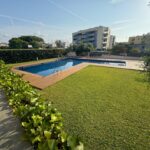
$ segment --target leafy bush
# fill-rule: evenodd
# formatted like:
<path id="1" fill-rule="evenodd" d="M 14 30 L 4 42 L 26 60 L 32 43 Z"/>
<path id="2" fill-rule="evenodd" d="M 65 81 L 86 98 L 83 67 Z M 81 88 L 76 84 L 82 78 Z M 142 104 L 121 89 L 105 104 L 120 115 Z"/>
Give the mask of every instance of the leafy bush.
<path id="1" fill-rule="evenodd" d="M 11 50 L 0 50 L 0 59 L 1 59 L 7 63 L 15 63 L 29 61 L 36 60 L 37 58 L 40 59 L 54 58 L 59 56 L 65 54 L 65 50 L 61 49 L 49 50 L 13 50 L 9 49 Z"/>
<path id="2" fill-rule="evenodd" d="M 149 83 L 150 81 L 150 56 L 146 56 L 144 59 L 144 68 L 146 72 L 148 79 Z"/>
<path id="3" fill-rule="evenodd" d="M 68 52 L 77 52 L 75 53 L 79 56 L 85 56 L 89 53 L 88 52 L 96 50 L 96 48 L 92 45 L 94 44 L 88 43 L 82 43 L 82 42 L 78 44 L 71 45 L 65 50 Z"/>
<path id="4" fill-rule="evenodd" d="M 111 49 L 111 53 L 117 55 L 128 53 L 129 53 L 130 49 L 131 49 L 130 45 L 126 44 L 118 44 L 116 45 Z"/>
<path id="5" fill-rule="evenodd" d="M 4 63 L 3 61 L 0 61 L 0 88 L 4 90 L 8 100 L 9 104 L 12 108 L 15 115 L 19 116 L 21 123 L 22 127 L 25 129 L 28 140 L 33 144 L 35 149 L 44 150 L 78 150 L 82 150 L 83 149 L 83 145 L 79 140 L 78 138 L 75 138 L 69 135 L 63 130 L 62 115 L 56 109 L 52 107 L 51 103 L 50 103 L 43 99 L 41 97 L 37 92 L 36 90 L 32 88 L 29 84 L 22 80 L 19 76 L 12 72 L 10 70 Z"/>

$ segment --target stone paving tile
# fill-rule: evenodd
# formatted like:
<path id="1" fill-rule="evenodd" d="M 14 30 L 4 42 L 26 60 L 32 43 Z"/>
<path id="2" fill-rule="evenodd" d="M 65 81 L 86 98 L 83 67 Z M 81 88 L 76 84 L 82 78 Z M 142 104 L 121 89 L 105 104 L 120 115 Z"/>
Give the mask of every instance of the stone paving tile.
<path id="1" fill-rule="evenodd" d="M 9 107 L 4 95 L 2 91 L 0 91 L 0 150 L 33 150 L 32 146 L 27 142 L 23 140 L 24 131 L 20 125 L 19 119 L 14 116 L 11 108 Z"/>

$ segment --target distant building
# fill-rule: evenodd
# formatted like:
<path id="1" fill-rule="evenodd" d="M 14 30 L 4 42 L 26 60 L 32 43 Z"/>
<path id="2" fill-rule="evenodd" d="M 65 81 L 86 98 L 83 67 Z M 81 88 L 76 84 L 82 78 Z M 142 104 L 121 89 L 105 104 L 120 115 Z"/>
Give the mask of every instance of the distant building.
<path id="1" fill-rule="evenodd" d="M 150 49 L 150 33 L 147 34 L 146 34 L 139 36 L 129 37 L 129 39 L 128 43 L 130 44 L 135 48 L 137 48 L 141 50 L 142 52 L 148 49 Z"/>
<path id="2" fill-rule="evenodd" d="M 0 47 L 8 47 L 9 46 L 8 43 L 0 43 Z"/>
<path id="3" fill-rule="evenodd" d="M 33 46 L 32 45 L 28 45 L 28 48 L 33 48 Z"/>
<path id="4" fill-rule="evenodd" d="M 129 44 L 142 44 L 143 38 L 143 36 L 137 36 L 133 37 L 129 37 Z"/>
<path id="5" fill-rule="evenodd" d="M 112 49 L 115 44 L 116 37 L 113 35 L 110 36 L 109 45 L 109 49 Z"/>
<path id="6" fill-rule="evenodd" d="M 110 48 L 111 47 L 109 46 L 113 44 L 110 44 L 110 33 L 111 32 L 109 28 L 107 27 L 100 26 L 98 27 L 92 28 L 84 30 L 83 30 L 73 33 L 72 37 L 73 39 L 73 44 L 78 44 L 82 42 L 85 43 L 89 43 L 93 44 L 94 47 L 98 50 L 106 50 Z"/>

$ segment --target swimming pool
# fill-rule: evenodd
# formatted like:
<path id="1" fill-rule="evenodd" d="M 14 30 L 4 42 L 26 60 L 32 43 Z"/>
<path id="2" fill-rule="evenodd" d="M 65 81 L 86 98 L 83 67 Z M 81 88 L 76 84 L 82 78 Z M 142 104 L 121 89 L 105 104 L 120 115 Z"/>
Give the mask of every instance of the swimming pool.
<path id="1" fill-rule="evenodd" d="M 68 59 L 63 59 L 55 61 L 44 63 L 39 64 L 35 65 L 34 65 L 23 67 L 16 68 L 18 69 L 22 71 L 23 71 L 35 74 L 42 76 L 46 76 L 51 75 L 60 71 L 62 71 L 77 65 L 83 63 L 89 63 L 104 64 L 116 66 L 124 66 L 127 64 L 123 61 L 117 61 L 103 60 L 99 60 L 83 59 L 78 59 L 66 58 Z"/>

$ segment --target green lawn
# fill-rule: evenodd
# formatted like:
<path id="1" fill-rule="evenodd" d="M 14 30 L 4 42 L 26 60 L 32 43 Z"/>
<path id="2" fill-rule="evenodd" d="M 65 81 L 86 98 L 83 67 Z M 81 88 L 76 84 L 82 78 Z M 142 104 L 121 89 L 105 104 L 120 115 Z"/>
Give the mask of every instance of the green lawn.
<path id="1" fill-rule="evenodd" d="M 142 150 L 150 150 L 150 90 L 147 84 L 144 80 L 144 75 L 139 72 L 127 70 L 110 68 L 90 66 L 46 89 L 42 91 L 43 96 L 52 101 L 54 106 L 63 114 L 64 120 L 64 124 L 67 131 L 72 134 L 77 135 L 81 138 L 85 145 L 85 150 Z"/>

